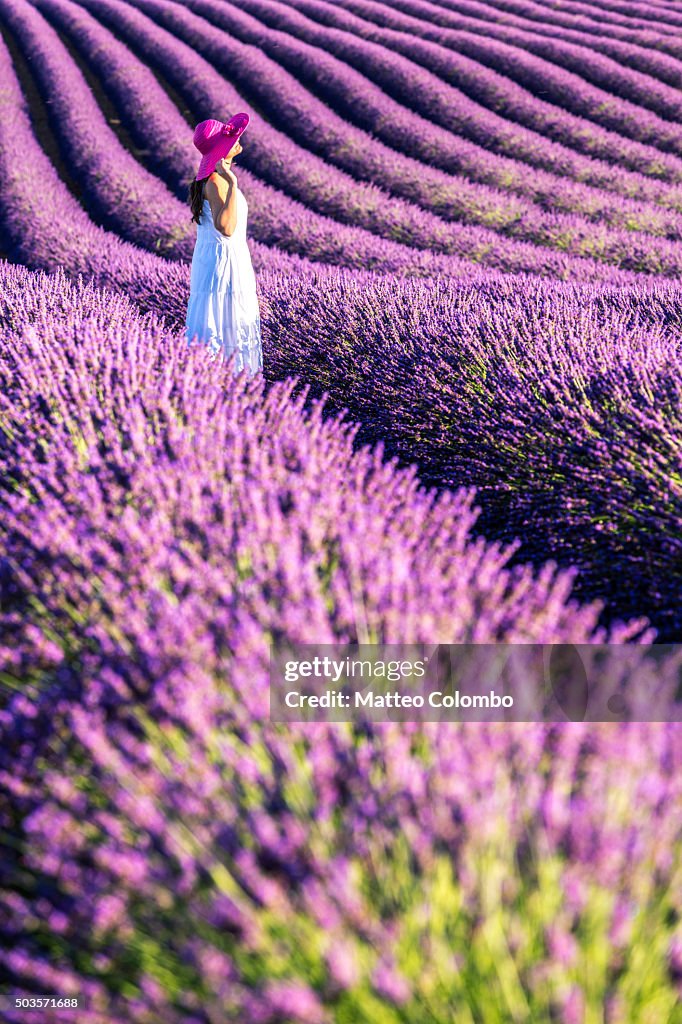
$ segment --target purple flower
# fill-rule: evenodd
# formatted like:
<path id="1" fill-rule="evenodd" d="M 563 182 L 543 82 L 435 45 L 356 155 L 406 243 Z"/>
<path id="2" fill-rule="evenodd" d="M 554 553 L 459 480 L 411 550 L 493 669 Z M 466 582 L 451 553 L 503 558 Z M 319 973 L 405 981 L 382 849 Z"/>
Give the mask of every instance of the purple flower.
<path id="1" fill-rule="evenodd" d="M 410 986 L 407 981 L 394 966 L 384 961 L 378 964 L 372 974 L 372 984 L 379 995 L 396 1005 L 402 1005 L 410 999 L 411 993 Z"/>

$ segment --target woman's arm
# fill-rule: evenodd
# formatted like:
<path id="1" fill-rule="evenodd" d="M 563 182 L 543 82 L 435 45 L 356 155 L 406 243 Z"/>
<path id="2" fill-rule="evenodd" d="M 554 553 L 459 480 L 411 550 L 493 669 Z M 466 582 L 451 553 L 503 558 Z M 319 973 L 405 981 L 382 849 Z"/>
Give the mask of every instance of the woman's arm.
<path id="1" fill-rule="evenodd" d="M 224 167 L 225 177 L 216 172 L 211 175 L 206 185 L 206 197 L 210 204 L 215 227 L 222 234 L 229 237 L 233 234 L 236 228 L 237 216 L 237 179 L 232 171 Z"/>

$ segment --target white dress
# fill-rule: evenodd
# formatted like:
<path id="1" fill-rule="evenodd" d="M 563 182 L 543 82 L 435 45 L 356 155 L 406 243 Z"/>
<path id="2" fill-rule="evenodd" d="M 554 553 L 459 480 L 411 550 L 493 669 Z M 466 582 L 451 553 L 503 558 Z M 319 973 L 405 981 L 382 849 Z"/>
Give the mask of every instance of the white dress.
<path id="1" fill-rule="evenodd" d="M 207 343 L 215 357 L 223 358 L 236 351 L 234 373 L 246 368 L 250 376 L 262 370 L 261 324 L 255 276 L 246 237 L 248 203 L 242 192 L 237 188 L 237 220 L 235 232 L 229 237 L 222 234 L 215 228 L 209 201 L 204 200 L 191 267 L 190 291 L 185 332 L 188 344 Z"/>

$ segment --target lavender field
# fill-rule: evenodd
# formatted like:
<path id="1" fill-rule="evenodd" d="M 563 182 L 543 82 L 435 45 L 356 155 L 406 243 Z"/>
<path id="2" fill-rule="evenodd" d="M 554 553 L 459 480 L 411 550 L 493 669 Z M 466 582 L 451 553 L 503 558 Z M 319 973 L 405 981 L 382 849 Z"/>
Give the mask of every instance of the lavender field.
<path id="1" fill-rule="evenodd" d="M 682 734 L 676 722 L 496 722 L 273 723 L 269 713 L 269 661 L 272 645 L 353 643 L 640 644 L 682 642 L 682 14 L 677 2 L 488 0 L 0 0 L 0 1020 L 36 1024 L 682 1024 Z M 186 192 L 199 164 L 191 137 L 196 122 L 245 110 L 251 118 L 235 168 L 249 204 L 249 236 L 263 325 L 264 374 L 248 380 L 184 340 L 194 234 Z M 15 996 L 79 998 L 69 1009 L 15 1008 Z"/>

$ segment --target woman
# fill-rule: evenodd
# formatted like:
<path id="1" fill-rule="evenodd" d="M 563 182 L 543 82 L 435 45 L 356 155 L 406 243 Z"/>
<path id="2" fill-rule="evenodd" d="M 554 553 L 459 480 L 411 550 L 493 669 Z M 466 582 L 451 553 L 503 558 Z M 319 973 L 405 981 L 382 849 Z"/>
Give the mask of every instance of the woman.
<path id="1" fill-rule="evenodd" d="M 191 268 L 190 294 L 186 320 L 186 336 L 189 344 L 203 342 L 208 344 L 215 357 L 226 358 L 234 354 L 234 373 L 246 369 L 250 376 L 262 370 L 260 315 L 255 276 L 246 237 L 248 205 L 231 167 L 232 160 L 243 150 L 239 139 L 249 122 L 248 114 L 238 113 L 227 124 L 213 119 L 200 122 L 194 133 L 194 145 L 203 154 L 196 179 L 190 183 L 189 197 L 193 220 L 199 224 Z"/>

